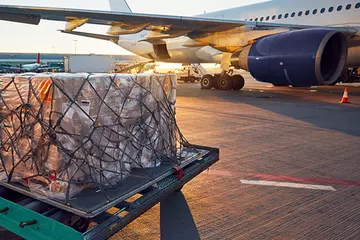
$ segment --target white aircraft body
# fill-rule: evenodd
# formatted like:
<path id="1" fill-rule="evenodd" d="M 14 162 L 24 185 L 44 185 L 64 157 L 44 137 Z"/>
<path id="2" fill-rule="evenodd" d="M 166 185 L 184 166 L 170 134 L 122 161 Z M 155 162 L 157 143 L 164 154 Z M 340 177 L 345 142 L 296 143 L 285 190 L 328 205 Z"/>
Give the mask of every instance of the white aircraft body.
<path id="1" fill-rule="evenodd" d="M 21 71 L 28 72 L 35 72 L 40 68 L 46 67 L 49 65 L 45 64 L 42 64 L 41 61 L 41 56 L 39 52 L 37 55 L 37 58 L 36 63 L 24 64 L 21 66 Z"/>
<path id="2" fill-rule="evenodd" d="M 360 0 L 304 0 L 300 1 L 292 0 L 276 0 L 190 17 L 173 16 L 133 13 L 125 0 L 110 0 L 111 11 L 101 11 L 13 6 L 0 5 L 0 20 L 4 20 L 38 25 L 41 19 L 67 22 L 64 33 L 72 34 L 112 41 L 124 48 L 143 57 L 163 62 L 182 63 L 220 63 L 224 72 L 217 78 L 207 75 L 202 79 L 202 88 L 211 88 L 215 86 L 221 89 L 239 89 L 243 87 L 244 79 L 238 75 L 231 76 L 231 68 L 248 70 L 257 80 L 278 85 L 307 86 L 336 84 L 344 69 L 349 67 L 356 68 L 360 66 Z M 86 23 L 106 25 L 110 26 L 108 34 L 100 34 L 80 32 L 74 30 Z"/>

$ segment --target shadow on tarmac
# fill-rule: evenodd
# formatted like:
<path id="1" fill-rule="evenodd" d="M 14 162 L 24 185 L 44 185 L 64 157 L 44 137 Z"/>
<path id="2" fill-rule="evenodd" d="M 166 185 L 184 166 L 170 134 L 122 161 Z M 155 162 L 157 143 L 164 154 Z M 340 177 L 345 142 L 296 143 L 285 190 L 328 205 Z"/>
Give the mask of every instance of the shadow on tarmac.
<path id="1" fill-rule="evenodd" d="M 161 236 L 161 240 L 183 240 L 185 239 L 200 240 L 200 236 L 199 234 L 192 215 L 188 205 L 184 196 L 182 192 L 177 192 L 161 202 L 160 207 L 160 214 Z"/>
<path id="2" fill-rule="evenodd" d="M 205 101 L 208 97 L 210 102 L 214 97 L 228 102 L 246 104 L 305 122 L 309 123 L 324 129 L 328 129 L 354 136 L 360 136 L 360 104 L 352 104 L 346 105 L 337 103 L 342 98 L 341 89 L 338 87 L 334 90 L 334 88 L 317 90 L 312 93 L 310 88 L 295 89 L 295 91 L 291 88 L 271 88 L 270 90 L 258 89 L 252 89 L 246 88 L 239 92 L 229 91 L 207 90 L 183 89 L 179 90 L 180 96 L 189 97 L 202 97 Z M 359 102 L 360 91 L 356 91 L 351 95 Z M 337 91 L 335 95 L 332 91 Z M 249 116 L 245 114 L 243 116 Z"/>

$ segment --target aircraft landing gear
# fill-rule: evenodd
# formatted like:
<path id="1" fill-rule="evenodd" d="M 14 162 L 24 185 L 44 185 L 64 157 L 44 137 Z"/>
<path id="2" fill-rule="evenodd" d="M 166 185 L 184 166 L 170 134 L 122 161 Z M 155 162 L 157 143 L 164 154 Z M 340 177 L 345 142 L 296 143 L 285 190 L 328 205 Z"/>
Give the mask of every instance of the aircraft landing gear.
<path id="1" fill-rule="evenodd" d="M 217 84 L 219 90 L 232 90 L 234 83 L 232 79 L 232 76 L 225 74 L 221 75 L 218 79 Z"/>
<path id="2" fill-rule="evenodd" d="M 234 75 L 232 76 L 233 84 L 233 89 L 234 91 L 238 91 L 242 89 L 243 88 L 245 84 L 245 80 L 243 76 L 239 75 Z"/>
<path id="3" fill-rule="evenodd" d="M 216 89 L 229 91 L 230 90 L 238 91 L 242 89 L 244 87 L 245 83 L 245 82 L 244 78 L 240 75 L 233 75 L 233 71 L 226 72 L 224 71 L 220 74 L 216 74 L 213 76 L 208 74 L 204 76 L 201 80 L 201 88 L 204 89 L 212 89 L 213 87 Z"/>
<path id="4" fill-rule="evenodd" d="M 211 74 L 207 74 L 203 76 L 200 82 L 201 84 L 201 89 L 208 89 L 206 90 L 212 89 L 215 85 L 215 80 L 214 76 L 210 75 Z"/>
<path id="5" fill-rule="evenodd" d="M 338 83 L 356 83 L 360 82 L 360 71 L 358 71 L 358 68 L 345 68 L 342 72 L 340 77 L 339 77 L 338 81 L 333 84 L 334 85 L 336 85 Z"/>

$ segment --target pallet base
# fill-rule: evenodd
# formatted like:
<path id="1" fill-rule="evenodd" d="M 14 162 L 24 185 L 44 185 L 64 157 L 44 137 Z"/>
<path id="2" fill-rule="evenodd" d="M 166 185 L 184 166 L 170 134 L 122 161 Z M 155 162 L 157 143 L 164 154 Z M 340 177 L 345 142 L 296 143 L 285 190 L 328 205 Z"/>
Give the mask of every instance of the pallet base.
<path id="1" fill-rule="evenodd" d="M 132 201 L 125 199 L 118 203 L 105 209 L 99 214 L 94 217 L 84 217 L 74 212 L 68 212 L 20 193 L 4 188 L 0 188 L 0 225 L 20 236 L 27 239 L 106 239 L 115 234 L 159 202 L 163 201 L 178 191 L 188 182 L 207 169 L 219 160 L 219 150 L 211 148 L 196 146 L 196 148 L 206 151 L 205 155 L 198 158 L 185 166 L 182 170 L 182 175 L 174 175 L 175 170 L 169 175 L 137 192 L 138 198 Z M 92 227 L 83 233 L 78 223 L 91 223 Z M 21 227 L 19 226 L 26 221 L 31 224 Z"/>

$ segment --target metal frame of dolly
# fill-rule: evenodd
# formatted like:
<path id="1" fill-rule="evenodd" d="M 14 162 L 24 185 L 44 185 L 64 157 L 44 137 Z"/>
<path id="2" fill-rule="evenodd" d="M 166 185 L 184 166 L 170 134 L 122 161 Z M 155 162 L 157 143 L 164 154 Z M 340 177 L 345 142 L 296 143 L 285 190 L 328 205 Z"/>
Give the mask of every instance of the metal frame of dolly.
<path id="1" fill-rule="evenodd" d="M 175 169 L 173 174 L 161 180 L 152 186 L 139 193 L 138 198 L 133 201 L 124 201 L 116 205 L 111 212 L 107 211 L 93 218 L 89 219 L 82 218 L 78 216 L 50 206 L 40 200 L 36 200 L 4 188 L 0 189 L 0 225 L 14 233 L 29 240 L 72 239 L 106 239 L 114 235 L 151 208 L 161 202 L 160 210 L 161 214 L 161 237 L 163 240 L 174 239 L 184 239 L 184 233 L 193 234 L 191 239 L 198 239 L 198 234 L 190 212 L 183 211 L 183 215 L 169 222 L 169 217 L 171 214 L 172 204 L 177 204 L 187 208 L 186 200 L 180 191 L 185 184 L 210 167 L 219 160 L 219 149 L 200 146 L 193 146 L 199 149 L 208 150 L 209 153 L 181 169 Z M 1 192 L 11 191 L 14 196 L 7 199 L 2 197 Z M 90 222 L 97 223 L 84 232 Z M 190 228 L 192 231 L 185 231 L 182 227 Z M 185 218 L 187 223 L 184 226 L 182 223 Z M 67 216 L 61 218 L 62 214 Z M 57 214 L 57 218 L 52 217 Z"/>

